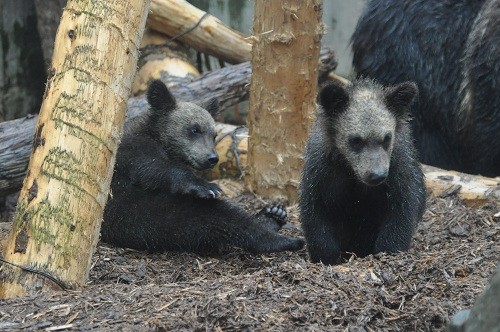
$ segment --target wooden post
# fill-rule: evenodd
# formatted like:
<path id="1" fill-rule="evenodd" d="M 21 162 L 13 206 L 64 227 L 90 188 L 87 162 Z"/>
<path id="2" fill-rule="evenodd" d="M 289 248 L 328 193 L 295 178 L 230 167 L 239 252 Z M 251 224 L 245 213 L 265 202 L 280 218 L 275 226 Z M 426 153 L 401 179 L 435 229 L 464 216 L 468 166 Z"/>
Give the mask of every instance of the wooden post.
<path id="1" fill-rule="evenodd" d="M 297 189 L 303 162 L 302 153 L 315 112 L 316 104 L 318 59 L 319 55 L 321 38 L 324 32 L 322 20 L 322 1 L 316 0 L 293 1 L 289 0 L 274 1 L 256 0 L 253 32 L 255 40 L 252 52 L 252 64 L 253 72 L 251 81 L 248 123 L 250 139 L 249 144 L 248 166 L 245 181 L 246 187 L 258 194 L 275 199 L 287 199 L 291 202 L 297 201 Z"/>
<path id="2" fill-rule="evenodd" d="M 144 29 L 149 6 L 149 0 L 112 1 L 102 0 L 69 0 L 63 13 L 57 33 L 52 63 L 38 122 L 35 128 L 35 136 L 30 161 L 19 199 L 12 230 L 4 246 L 3 260 L 46 274 L 45 275 L 3 263 L 0 272 L 0 297 L 7 298 L 60 287 L 75 288 L 83 286 L 88 276 L 92 256 L 97 242 L 103 210 L 107 199 L 115 156 L 123 125 L 128 98 L 138 59 L 138 50 Z"/>

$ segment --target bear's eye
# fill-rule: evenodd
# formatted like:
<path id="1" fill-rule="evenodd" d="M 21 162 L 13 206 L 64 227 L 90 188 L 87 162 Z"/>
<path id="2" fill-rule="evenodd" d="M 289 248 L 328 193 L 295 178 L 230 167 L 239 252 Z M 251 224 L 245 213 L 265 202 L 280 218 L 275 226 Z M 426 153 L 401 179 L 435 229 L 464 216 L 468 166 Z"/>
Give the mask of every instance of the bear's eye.
<path id="1" fill-rule="evenodd" d="M 386 151 L 389 147 L 392 139 L 392 135 L 393 134 L 389 133 L 387 134 L 386 134 L 383 141 L 383 146 L 385 150 L 386 148 Z"/>
<path id="2" fill-rule="evenodd" d="M 196 134 L 201 134 L 202 132 L 201 133 L 201 129 L 198 125 L 194 125 L 196 126 L 191 127 L 191 133 Z"/>
<path id="3" fill-rule="evenodd" d="M 359 136 L 353 136 L 348 139 L 348 143 L 352 150 L 356 152 L 360 152 L 363 148 L 364 147 L 364 143 L 363 139 Z"/>

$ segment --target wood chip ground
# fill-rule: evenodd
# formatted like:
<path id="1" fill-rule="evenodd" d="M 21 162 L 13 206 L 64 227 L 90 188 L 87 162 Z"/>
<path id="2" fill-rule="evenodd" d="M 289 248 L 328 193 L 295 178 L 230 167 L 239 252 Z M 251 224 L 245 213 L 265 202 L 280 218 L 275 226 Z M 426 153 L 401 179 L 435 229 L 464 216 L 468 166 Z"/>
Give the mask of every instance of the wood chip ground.
<path id="1" fill-rule="evenodd" d="M 453 196 L 443 198 L 429 197 L 424 219 L 420 224 L 410 252 L 393 255 L 381 254 L 360 259 L 353 257 L 350 261 L 338 266 L 326 266 L 310 263 L 305 249 L 299 252 L 252 256 L 237 250 L 224 256 L 208 257 L 183 253 L 150 254 L 99 244 L 94 257 L 88 285 L 80 291 L 62 291 L 0 301 L 0 330 L 53 331 L 80 330 L 117 331 L 378 331 L 444 331 L 452 315 L 462 309 L 470 307 L 488 283 L 500 259 L 499 235 L 500 231 L 499 206 L 487 205 L 480 208 L 468 208 Z M 301 237 L 296 205 L 288 209 L 291 222 L 283 231 Z M 238 194 L 234 199 L 254 211 L 263 205 L 263 201 L 248 194 Z M 1 227 L 4 237 L 9 223 L 3 222 Z"/>

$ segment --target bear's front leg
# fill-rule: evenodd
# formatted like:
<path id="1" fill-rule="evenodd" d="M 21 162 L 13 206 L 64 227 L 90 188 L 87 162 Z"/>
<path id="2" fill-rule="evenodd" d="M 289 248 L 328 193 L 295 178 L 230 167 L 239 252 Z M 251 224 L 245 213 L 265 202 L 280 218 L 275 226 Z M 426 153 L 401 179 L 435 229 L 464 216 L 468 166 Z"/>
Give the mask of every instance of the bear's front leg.
<path id="1" fill-rule="evenodd" d="M 210 199 L 219 197 L 223 195 L 223 191 L 218 184 L 209 182 L 193 173 L 189 169 L 172 167 L 170 173 L 171 193 L 178 194 L 191 195 L 199 198 Z"/>
<path id="2" fill-rule="evenodd" d="M 334 219 L 330 217 L 325 205 L 318 202 L 309 202 L 311 203 L 302 207 L 301 216 L 301 220 L 311 260 L 314 263 L 322 262 L 324 264 L 338 264 L 341 256 L 340 242 L 337 237 L 337 234 L 333 220 Z"/>
<path id="3" fill-rule="evenodd" d="M 411 160 L 406 160 L 400 164 L 405 166 L 398 169 L 396 164 L 392 170 L 398 176 L 393 179 L 389 187 L 393 189 L 388 194 L 390 205 L 388 209 L 388 214 L 386 217 L 375 242 L 374 253 L 383 252 L 395 253 L 408 250 L 409 248 L 418 223 L 422 218 L 425 207 L 426 193 L 423 181 L 423 175 L 418 162 Z M 410 184 L 405 186 L 400 184 Z"/>
<path id="4" fill-rule="evenodd" d="M 406 251 L 409 249 L 416 226 L 416 221 L 412 220 L 407 214 L 394 211 L 387 219 L 385 223 L 382 227 L 375 242 L 374 253 L 385 252 L 390 253 L 394 253 Z"/>

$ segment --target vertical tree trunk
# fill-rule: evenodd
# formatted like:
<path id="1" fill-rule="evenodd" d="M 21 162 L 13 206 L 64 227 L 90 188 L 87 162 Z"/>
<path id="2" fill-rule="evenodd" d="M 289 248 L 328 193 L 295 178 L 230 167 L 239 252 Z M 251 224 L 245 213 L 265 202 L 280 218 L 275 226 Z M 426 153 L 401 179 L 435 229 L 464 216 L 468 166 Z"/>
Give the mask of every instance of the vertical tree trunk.
<path id="1" fill-rule="evenodd" d="M 297 200 L 297 190 L 302 164 L 302 153 L 315 110 L 315 99 L 317 91 L 317 75 L 320 43 L 324 28 L 322 21 L 322 0 L 288 0 L 274 1 L 256 0 L 253 33 L 256 40 L 252 52 L 252 73 L 248 122 L 250 138 L 248 155 L 249 165 L 245 179 L 246 187 L 263 196 L 281 199 L 285 198 L 292 202 Z"/>
<path id="2" fill-rule="evenodd" d="M 4 251 L 4 259 L 12 263 L 49 274 L 66 287 L 74 288 L 83 286 L 88 276 L 91 259 L 98 237 L 103 210 L 107 199 L 115 155 L 125 116 L 126 105 L 137 63 L 139 47 L 149 7 L 149 1 L 72 0 L 67 3 L 57 32 L 51 70 L 36 128 L 32 154 L 19 199 L 12 230 L 7 240 Z M 11 297 L 49 289 L 55 285 L 45 277 L 4 263 L 0 274 L 0 297 Z"/>
<path id="3" fill-rule="evenodd" d="M 39 112 L 46 76 L 45 69 L 43 63 L 41 44 L 37 29 L 35 9 L 33 0 L 0 0 L 0 121 L 17 119 L 31 113 L 33 114 Z"/>

